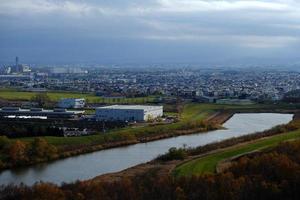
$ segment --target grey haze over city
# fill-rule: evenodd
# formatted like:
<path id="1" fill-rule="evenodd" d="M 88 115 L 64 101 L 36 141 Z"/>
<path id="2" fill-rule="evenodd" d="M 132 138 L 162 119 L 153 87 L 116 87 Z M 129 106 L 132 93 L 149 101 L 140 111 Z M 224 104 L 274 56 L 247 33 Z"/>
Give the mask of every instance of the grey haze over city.
<path id="1" fill-rule="evenodd" d="M 275 65 L 284 64 L 297 66 L 300 62 L 300 1 L 292 0 L 249 0 L 245 1 L 237 0 L 214 1 L 204 0 L 70 0 L 0 0 L 0 61 L 4 63 L 14 62 L 14 56 L 20 56 L 25 63 L 66 63 L 70 62 L 119 63 L 192 63 L 224 65 L 228 64 L 254 64 Z"/>

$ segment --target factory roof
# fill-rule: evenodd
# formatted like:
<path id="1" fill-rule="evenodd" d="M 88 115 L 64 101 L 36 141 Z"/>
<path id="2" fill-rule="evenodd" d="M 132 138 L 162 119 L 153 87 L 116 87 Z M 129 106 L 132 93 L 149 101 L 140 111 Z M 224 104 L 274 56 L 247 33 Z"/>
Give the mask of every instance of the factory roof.
<path id="1" fill-rule="evenodd" d="M 0 109 L 1 114 L 3 112 L 20 113 L 24 112 L 31 113 L 47 113 L 64 114 L 81 114 L 85 112 L 83 111 L 71 111 L 64 109 L 58 109 L 48 110 L 41 108 L 36 108 L 24 109 L 17 107 L 4 107 Z"/>

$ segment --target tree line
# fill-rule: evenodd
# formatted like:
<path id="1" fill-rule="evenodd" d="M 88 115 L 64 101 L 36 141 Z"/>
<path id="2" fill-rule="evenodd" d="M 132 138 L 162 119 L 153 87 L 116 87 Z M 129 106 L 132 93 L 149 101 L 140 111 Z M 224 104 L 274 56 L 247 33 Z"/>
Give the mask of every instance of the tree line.
<path id="1" fill-rule="evenodd" d="M 34 163 L 43 162 L 48 160 L 52 160 L 58 157 L 58 151 L 56 147 L 48 143 L 45 139 L 41 138 L 36 138 L 31 142 L 26 142 L 18 140 L 13 141 L 9 140 L 6 136 L 0 136 L 0 150 L 1 154 L 0 163 L 0 168 L 4 168 L 20 166 L 26 165 Z"/>
<path id="2" fill-rule="evenodd" d="M 65 135 L 61 127 L 66 127 L 83 129 L 86 128 L 95 132 L 102 132 L 104 128 L 105 130 L 109 130 L 117 128 L 125 127 L 127 123 L 119 121 L 113 122 L 115 121 L 109 121 L 105 122 L 81 120 L 76 121 L 72 120 L 51 119 L 45 120 L 39 120 L 37 119 L 29 121 L 25 119 L 6 119 L 0 118 L 0 135 L 4 135 L 10 138 L 31 137 L 52 136 L 61 137 Z"/>

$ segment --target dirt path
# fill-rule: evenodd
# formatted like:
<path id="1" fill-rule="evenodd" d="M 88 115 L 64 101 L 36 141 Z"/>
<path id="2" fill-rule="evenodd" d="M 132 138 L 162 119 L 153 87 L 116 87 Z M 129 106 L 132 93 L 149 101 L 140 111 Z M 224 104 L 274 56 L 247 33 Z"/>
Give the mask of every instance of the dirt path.
<path id="1" fill-rule="evenodd" d="M 220 111 L 210 116 L 206 119 L 203 121 L 208 122 L 214 124 L 222 125 L 224 123 L 231 118 L 234 114 L 234 112 L 232 111 Z"/>

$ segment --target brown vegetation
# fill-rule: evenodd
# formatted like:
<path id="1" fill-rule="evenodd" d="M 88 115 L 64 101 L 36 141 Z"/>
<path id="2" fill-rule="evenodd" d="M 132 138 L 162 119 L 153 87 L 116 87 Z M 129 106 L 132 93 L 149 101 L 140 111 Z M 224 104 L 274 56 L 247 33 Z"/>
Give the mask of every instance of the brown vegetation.
<path id="1" fill-rule="evenodd" d="M 35 138 L 33 142 L 29 143 L 18 140 L 14 142 L 10 142 L 6 137 L 7 136 L 1 136 L 0 139 L 0 150 L 2 155 L 6 155 L 5 157 L 0 160 L 2 160 L 1 164 L 1 168 L 5 168 L 13 166 L 19 166 L 28 165 L 34 163 L 43 162 L 45 161 L 54 159 L 58 157 L 57 151 L 56 147 L 47 143 L 47 141 L 41 138 Z"/>
<path id="2" fill-rule="evenodd" d="M 18 186 L 2 186 L 0 190 L 0 199 L 8 200 L 9 199 L 72 199 L 80 199 L 127 200 L 141 199 L 145 200 L 160 199 L 164 200 L 173 199 L 266 199 L 299 199 L 300 195 L 299 191 L 300 181 L 300 141 L 283 143 L 274 149 L 248 156 L 244 156 L 236 160 L 233 166 L 224 172 L 214 175 L 199 176 L 187 177 L 176 179 L 168 175 L 157 175 L 157 170 L 153 169 L 134 177 L 128 178 L 123 178 L 117 181 L 109 182 L 78 182 L 71 184 L 64 184 L 61 186 L 43 183 L 39 183 L 31 187 L 22 185 Z"/>

